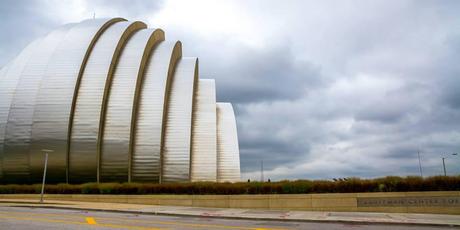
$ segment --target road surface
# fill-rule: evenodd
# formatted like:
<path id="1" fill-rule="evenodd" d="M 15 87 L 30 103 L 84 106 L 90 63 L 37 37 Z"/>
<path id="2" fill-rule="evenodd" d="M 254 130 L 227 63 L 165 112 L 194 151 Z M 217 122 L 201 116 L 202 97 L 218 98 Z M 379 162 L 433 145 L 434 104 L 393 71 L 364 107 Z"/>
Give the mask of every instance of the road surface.
<path id="1" fill-rule="evenodd" d="M 366 229 L 375 230 L 399 230 L 408 229 L 419 230 L 450 229 L 459 229 L 450 227 L 395 225 L 380 225 L 358 224 L 304 222 L 265 221 L 261 220 L 245 220 L 191 217 L 166 216 L 156 215 L 141 215 L 109 212 L 87 211 L 22 207 L 0 207 L 0 229 L 10 229 L 27 230 L 31 229 L 35 230 L 46 229 L 48 230 L 59 229 L 137 229 L 141 230 L 148 229 L 213 229 L 217 230 L 221 229 L 248 230 L 271 230 L 290 229 L 315 230 L 319 229 L 324 230 L 349 229 L 356 230 Z"/>

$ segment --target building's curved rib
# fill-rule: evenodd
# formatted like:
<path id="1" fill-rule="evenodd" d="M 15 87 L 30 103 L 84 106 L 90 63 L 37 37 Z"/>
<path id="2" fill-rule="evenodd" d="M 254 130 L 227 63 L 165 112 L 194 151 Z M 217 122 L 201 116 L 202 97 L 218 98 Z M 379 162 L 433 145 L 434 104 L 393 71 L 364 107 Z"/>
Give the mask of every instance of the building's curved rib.
<path id="1" fill-rule="evenodd" d="M 217 142 L 216 137 L 217 132 L 216 125 L 216 92 L 214 79 L 199 79 L 197 86 L 194 104 L 194 109 L 192 127 L 193 125 L 192 141 L 191 164 L 191 181 L 216 181 L 217 177 L 217 157 L 216 146 Z"/>
<path id="2" fill-rule="evenodd" d="M 1 107 L 0 136 L 0 153 L 2 160 L 4 175 L 4 181 L 8 183 L 20 180 L 27 184 L 29 177 L 29 163 L 28 152 L 30 141 L 30 131 L 35 95 L 41 76 L 42 70 L 47 65 L 42 60 L 46 61 L 49 54 L 45 52 L 42 58 L 38 52 L 43 45 L 50 45 L 50 41 L 55 41 L 66 31 L 67 27 L 65 29 L 53 32 L 48 35 L 44 41 L 40 39 L 30 44 L 18 57 L 11 65 L 4 79 L 0 84 L 0 101 Z M 32 72 L 37 70 L 38 73 Z M 32 81 L 30 85 L 28 82 Z"/>
<path id="3" fill-rule="evenodd" d="M 229 103 L 217 103 L 216 105 L 217 113 L 217 178 L 218 182 L 235 182 L 240 181 L 240 165 L 239 152 L 236 122 L 232 105 Z"/>
<path id="4" fill-rule="evenodd" d="M 2 181 L 7 182 L 14 181 L 14 175 L 9 175 L 3 180 L 3 160 L 5 152 L 6 131 L 8 120 L 9 115 L 12 102 L 16 93 L 17 86 L 23 70 L 27 63 L 30 57 L 41 42 L 42 38 L 39 38 L 28 45 L 14 60 L 10 62 L 2 68 L 2 72 L 0 75 L 0 178 Z M 8 170 L 10 164 L 15 162 L 8 162 L 8 155 L 7 158 L 7 164 L 5 165 Z"/>
<path id="5" fill-rule="evenodd" d="M 104 111 L 107 95 L 110 89 L 111 81 L 113 73 L 125 43 L 134 32 L 140 29 L 146 28 L 146 24 L 139 22 L 119 22 L 109 27 L 99 38 L 92 50 L 81 78 L 76 100 L 71 129 L 69 153 L 69 181 L 73 183 L 80 183 L 98 180 L 99 176 L 100 144 L 102 134 L 104 115 Z"/>
<path id="6" fill-rule="evenodd" d="M 164 139 L 162 151 L 163 162 L 162 173 L 162 182 L 185 182 L 190 180 L 190 162 L 191 146 L 192 124 L 192 116 L 194 92 L 198 75 L 198 58 L 181 58 L 177 64 L 174 76 L 171 80 L 171 84 L 165 113 L 166 117 L 164 124 Z"/>
<path id="7" fill-rule="evenodd" d="M 46 70 L 49 61 L 57 47 L 64 38 L 68 32 L 75 24 L 70 24 L 56 30 L 44 37 L 31 56 L 23 69 L 10 109 L 5 138 L 5 145 L 4 149 L 8 156 L 7 163 L 9 169 L 8 171 L 18 179 L 22 181 L 28 181 L 29 173 L 29 155 L 31 139 L 31 135 L 36 98 L 39 90 L 42 78 Z"/>
<path id="8" fill-rule="evenodd" d="M 228 103 L 216 103 L 215 80 L 198 80 L 198 58 L 182 58 L 182 46 L 180 42 L 164 42 L 164 32 L 160 29 L 147 29 L 143 22 L 129 22 L 121 18 L 108 19 L 90 19 L 74 24 L 68 24 L 35 41 L 20 53 L 18 57 L 0 69 L 0 183 L 36 183 L 42 181 L 44 151 L 49 153 L 47 183 L 121 182 L 239 181 L 240 169 L 236 123 L 232 106 Z"/>
<path id="9" fill-rule="evenodd" d="M 40 181 L 43 167 L 43 156 L 42 149 L 48 149 L 53 150 L 49 157 L 48 167 L 49 183 L 68 181 L 68 149 L 72 116 L 81 76 L 85 68 L 86 63 L 93 47 L 101 34 L 113 24 L 125 20 L 118 18 L 113 19 L 95 19 L 83 21 L 75 26 L 70 30 L 65 38 L 59 45 L 49 62 L 46 73 L 44 74 L 41 86 L 37 98 L 36 107 L 34 112 L 32 132 L 32 147 L 30 153 L 31 178 L 33 182 Z"/>
<path id="10" fill-rule="evenodd" d="M 102 166 L 107 166 L 102 173 L 101 181 L 130 181 L 130 156 L 131 152 L 130 148 L 130 144 L 133 109 L 133 104 L 135 95 L 137 79 L 143 75 L 146 62 L 154 45 L 160 41 L 164 40 L 164 34 L 162 30 L 155 30 L 149 29 L 136 32 L 129 40 L 124 47 L 113 75 L 110 91 L 107 98 L 107 105 L 103 135 L 101 153 L 102 157 Z"/>
<path id="11" fill-rule="evenodd" d="M 3 181 L 3 149 L 4 137 L 6 125 L 5 119 L 4 118 L 4 123 L 0 122 L 0 181 Z M 3 81 L 4 81 L 10 65 L 10 63 L 6 64 L 8 65 L 3 66 L 0 70 L 0 89 L 2 88 L 1 86 L 5 84 Z M 8 110 L 7 108 L 3 108 L 3 110 L 0 106 L 0 116 L 3 117 L 7 117 Z M 3 96 L 2 90 L 0 90 L 0 94 L 1 95 Z M 0 102 L 2 105 L 3 103 L 4 102 Z"/>
<path id="12" fill-rule="evenodd" d="M 145 73 L 141 83 L 137 108 L 136 121 L 134 129 L 133 141 L 132 166 L 132 181 L 158 182 L 160 178 L 161 168 L 161 151 L 162 133 L 164 118 L 164 110 L 166 106 L 168 85 L 172 76 L 173 78 L 176 62 L 182 57 L 181 42 L 172 43 L 166 42 L 162 42 L 154 49 L 146 66 Z"/>

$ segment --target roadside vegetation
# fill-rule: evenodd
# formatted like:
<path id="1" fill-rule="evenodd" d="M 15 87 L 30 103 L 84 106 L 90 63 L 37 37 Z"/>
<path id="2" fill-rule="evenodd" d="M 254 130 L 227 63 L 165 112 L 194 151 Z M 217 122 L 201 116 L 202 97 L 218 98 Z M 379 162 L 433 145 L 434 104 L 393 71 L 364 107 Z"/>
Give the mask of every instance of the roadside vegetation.
<path id="1" fill-rule="evenodd" d="M 365 192 L 395 192 L 418 191 L 460 191 L 460 176 L 437 176 L 424 178 L 412 176 L 404 177 L 389 176 L 387 177 L 371 179 L 348 178 L 331 181 L 325 180 L 306 180 L 267 182 L 255 182 L 221 183 L 202 182 L 190 183 L 147 184 L 137 183 L 89 183 L 76 185 L 72 184 L 66 184 L 46 185 L 45 192 L 49 194 L 194 194 L 198 195 L 207 194 L 217 194 L 221 195 L 240 194 L 297 194 L 320 193 L 342 193 Z M 10 184 L 6 185 L 0 185 L 0 194 L 40 194 L 41 184 L 27 185 L 21 185 Z"/>

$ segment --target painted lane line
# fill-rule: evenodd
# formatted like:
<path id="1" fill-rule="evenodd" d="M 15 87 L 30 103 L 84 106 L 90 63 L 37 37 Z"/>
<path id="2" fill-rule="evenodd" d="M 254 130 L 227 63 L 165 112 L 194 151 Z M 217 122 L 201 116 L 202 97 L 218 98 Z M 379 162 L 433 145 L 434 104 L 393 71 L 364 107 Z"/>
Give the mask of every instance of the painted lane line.
<path id="1" fill-rule="evenodd" d="M 96 225 L 97 223 L 94 218 L 90 217 L 86 217 L 86 222 L 90 225 Z"/>
<path id="2" fill-rule="evenodd" d="M 262 229 L 269 230 L 287 230 L 284 228 L 261 228 L 245 226 L 218 225 L 210 224 L 204 224 L 181 222 L 173 222 L 156 220 L 140 220 L 136 219 L 135 221 L 138 223 L 153 224 L 167 225 L 188 227 L 197 228 L 202 228 L 225 229 L 248 230 L 258 230 Z M 69 217 L 83 217 L 87 218 L 87 216 L 76 214 L 78 213 L 67 214 L 45 213 L 39 213 L 23 211 L 23 212 L 8 211 L 8 212 L 4 211 L 0 211 L 0 213 L 11 214 L 15 213 L 16 214 L 22 214 L 26 213 L 32 216 L 46 216 Z M 128 221 L 132 222 L 134 220 L 130 218 L 116 217 L 96 217 L 100 220 L 111 221 L 115 220 L 120 221 Z M 113 225 L 107 224 L 102 224 L 95 222 L 99 226 L 114 227 Z M 138 229 L 143 227 L 137 226 L 131 226 Z"/>
<path id="3" fill-rule="evenodd" d="M 87 223 L 83 222 L 78 222 L 62 220 L 49 219 L 45 218 L 36 218 L 20 217 L 14 216 L 0 215 L 0 219 L 11 219 L 20 220 L 35 221 L 39 222 L 56 223 L 60 223 L 72 225 L 87 225 Z M 122 229 L 143 230 L 164 230 L 160 228 L 149 227 L 139 226 L 129 225 L 109 224 L 98 224 L 96 225 L 101 227 L 116 228 Z"/>

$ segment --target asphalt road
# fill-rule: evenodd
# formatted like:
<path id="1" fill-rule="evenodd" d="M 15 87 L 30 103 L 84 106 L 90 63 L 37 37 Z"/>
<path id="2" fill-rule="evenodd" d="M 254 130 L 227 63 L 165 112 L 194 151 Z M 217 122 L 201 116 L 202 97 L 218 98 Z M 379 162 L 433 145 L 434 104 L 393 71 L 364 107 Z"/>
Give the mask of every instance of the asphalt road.
<path id="1" fill-rule="evenodd" d="M 49 230 L 56 229 L 138 229 L 142 230 L 147 229 L 225 229 L 259 230 L 292 229 L 318 230 L 353 229 L 365 229 L 380 230 L 389 229 L 394 230 L 411 229 L 415 230 L 454 229 L 458 228 L 423 226 L 387 225 L 350 224 L 334 223 L 292 222 L 224 219 L 212 218 L 184 217 L 152 215 L 141 215 L 105 212 L 99 212 L 53 209 L 16 207 L 0 207 L 0 229 L 35 229 L 33 230 L 45 229 Z"/>

